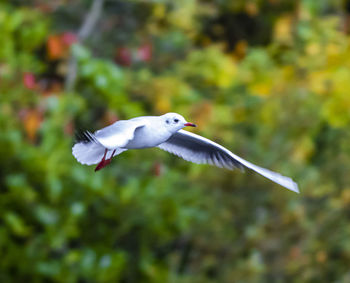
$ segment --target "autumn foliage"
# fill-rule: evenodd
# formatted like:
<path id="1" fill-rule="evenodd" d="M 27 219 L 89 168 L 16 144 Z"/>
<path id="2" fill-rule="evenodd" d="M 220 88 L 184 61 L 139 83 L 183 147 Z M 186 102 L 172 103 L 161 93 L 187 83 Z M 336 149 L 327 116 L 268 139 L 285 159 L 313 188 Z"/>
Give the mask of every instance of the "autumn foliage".
<path id="1" fill-rule="evenodd" d="M 105 1 L 96 24 L 86 38 L 81 39 L 79 31 L 95 1 L 1 1 L 0 6 L 0 217 L 0 282 L 317 282 L 349 282 L 350 242 L 349 216 L 350 194 L 350 22 L 348 1 L 281 0 L 221 1 L 180 0 L 176 1 Z M 301 194 L 294 194 L 251 172 L 232 172 L 210 166 L 192 164 L 156 149 L 127 151 L 113 160 L 111 165 L 95 174 L 92 167 L 80 165 L 71 154 L 75 131 L 83 129 L 96 130 L 117 120 L 143 115 L 158 115 L 169 111 L 178 112 L 198 125 L 195 131 L 224 145 L 245 159 L 292 177 L 299 183 Z"/>

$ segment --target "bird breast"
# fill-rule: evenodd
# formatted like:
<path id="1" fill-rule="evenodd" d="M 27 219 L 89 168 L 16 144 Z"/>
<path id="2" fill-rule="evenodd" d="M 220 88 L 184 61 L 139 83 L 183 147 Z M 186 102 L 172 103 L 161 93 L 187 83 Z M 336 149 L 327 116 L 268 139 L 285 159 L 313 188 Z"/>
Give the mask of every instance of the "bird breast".
<path id="1" fill-rule="evenodd" d="M 166 129 L 163 127 L 159 127 L 156 125 L 146 125 L 146 126 L 136 129 L 134 135 L 133 139 L 131 139 L 125 147 L 125 148 L 130 149 L 137 149 L 148 148 L 157 146 L 162 143 L 169 139 L 172 134 Z"/>

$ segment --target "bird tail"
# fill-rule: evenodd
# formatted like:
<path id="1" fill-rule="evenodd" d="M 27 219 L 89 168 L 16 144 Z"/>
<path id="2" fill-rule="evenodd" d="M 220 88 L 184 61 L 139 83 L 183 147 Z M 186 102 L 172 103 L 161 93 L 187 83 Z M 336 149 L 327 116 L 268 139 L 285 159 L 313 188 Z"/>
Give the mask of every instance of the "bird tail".
<path id="1" fill-rule="evenodd" d="M 98 164 L 101 160 L 102 159 L 105 152 L 105 148 L 101 145 L 93 142 L 84 143 L 86 142 L 78 142 L 73 146 L 72 151 L 73 156 L 82 164 L 90 165 L 94 164 Z"/>
<path id="2" fill-rule="evenodd" d="M 93 134 L 87 131 L 77 135 L 77 141 L 72 149 L 72 153 L 75 158 L 82 164 L 90 165 L 97 164 L 101 161 L 105 153 L 106 148 L 101 144 L 97 140 Z M 126 150 L 126 149 L 117 148 L 115 151 L 114 156 L 117 155 Z M 112 155 L 113 150 L 108 150 L 106 154 L 106 160 Z"/>

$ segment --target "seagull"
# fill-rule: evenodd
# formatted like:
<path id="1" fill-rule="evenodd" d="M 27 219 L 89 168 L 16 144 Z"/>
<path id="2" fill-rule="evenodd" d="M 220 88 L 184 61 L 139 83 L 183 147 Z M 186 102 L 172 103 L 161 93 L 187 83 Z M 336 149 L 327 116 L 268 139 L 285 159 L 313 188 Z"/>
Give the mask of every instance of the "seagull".
<path id="1" fill-rule="evenodd" d="M 207 163 L 222 168 L 226 168 L 232 170 L 238 168 L 242 170 L 246 168 L 250 169 L 278 184 L 294 192 L 299 193 L 298 185 L 290 178 L 253 164 L 241 158 L 222 146 L 208 139 L 182 129 L 187 126 L 196 127 L 196 125 L 185 120 L 184 117 L 176 113 L 168 113 L 161 116 L 146 116 L 138 117 L 127 120 L 120 120 L 112 124 L 93 133 L 86 131 L 79 135 L 77 140 L 72 149 L 73 156 L 82 164 L 90 165 L 97 164 L 95 171 L 99 170 L 110 164 L 113 157 L 129 149 L 139 149 L 156 147 L 178 156 L 188 161 L 199 164 Z"/>

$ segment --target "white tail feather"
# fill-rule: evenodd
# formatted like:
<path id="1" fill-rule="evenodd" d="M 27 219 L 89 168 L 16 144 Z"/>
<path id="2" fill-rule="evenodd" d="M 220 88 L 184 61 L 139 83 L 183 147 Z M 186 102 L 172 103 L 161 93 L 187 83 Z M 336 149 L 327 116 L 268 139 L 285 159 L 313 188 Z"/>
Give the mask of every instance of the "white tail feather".
<path id="1" fill-rule="evenodd" d="M 90 142 L 86 143 L 82 142 L 79 142 L 74 145 L 72 149 L 72 153 L 75 158 L 82 164 L 90 165 L 97 164 L 102 160 L 106 148 L 101 145 L 94 142 Z M 127 149 L 123 149 L 117 148 L 114 155 L 115 156 L 121 153 Z M 106 155 L 106 159 L 110 157 L 113 151 L 114 150 L 108 150 Z"/>
<path id="2" fill-rule="evenodd" d="M 82 164 L 90 165 L 94 164 L 98 164 L 101 160 L 102 159 L 105 152 L 105 148 L 103 146 L 96 143 L 91 142 L 87 143 L 79 142 L 74 145 L 72 149 L 73 156 Z"/>

